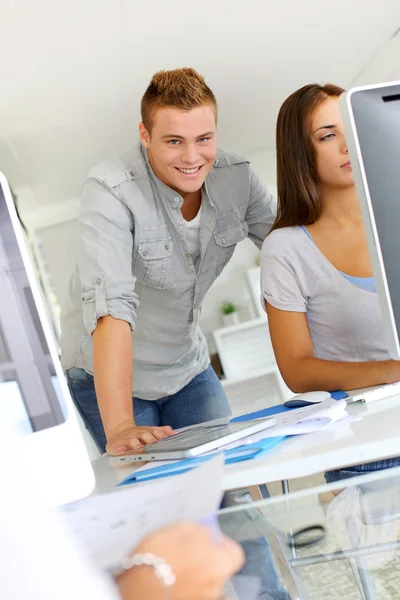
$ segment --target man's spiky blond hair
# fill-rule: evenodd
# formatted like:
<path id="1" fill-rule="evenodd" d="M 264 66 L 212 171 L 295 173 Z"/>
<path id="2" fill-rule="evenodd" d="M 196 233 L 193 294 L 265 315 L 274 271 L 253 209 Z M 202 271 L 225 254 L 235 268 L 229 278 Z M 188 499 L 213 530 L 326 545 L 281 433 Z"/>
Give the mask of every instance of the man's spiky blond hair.
<path id="1" fill-rule="evenodd" d="M 217 120 L 217 103 L 214 94 L 205 82 L 204 77 L 191 68 L 182 68 L 178 69 L 165 71 L 160 71 L 154 74 L 141 102 L 141 113 L 142 121 L 147 131 L 150 133 L 153 125 L 154 114 L 158 109 L 169 107 L 184 111 L 188 111 L 201 106 L 210 106 L 213 110 Z"/>

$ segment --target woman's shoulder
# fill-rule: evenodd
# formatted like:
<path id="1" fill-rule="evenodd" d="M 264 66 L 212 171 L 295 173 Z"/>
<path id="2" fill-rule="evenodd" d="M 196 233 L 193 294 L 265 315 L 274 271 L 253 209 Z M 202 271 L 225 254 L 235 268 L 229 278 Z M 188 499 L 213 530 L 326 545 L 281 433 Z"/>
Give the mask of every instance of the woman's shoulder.
<path id="1" fill-rule="evenodd" d="M 325 264 L 313 241 L 301 227 L 295 226 L 274 230 L 264 241 L 260 258 L 261 275 L 264 297 L 277 308 L 284 310 L 305 311 L 308 299 L 314 296 L 324 276 L 325 270 Z M 292 300 L 297 296 L 298 303 Z"/>
<path id="2" fill-rule="evenodd" d="M 282 269 L 289 268 L 298 274 L 302 274 L 308 278 L 313 278 L 320 275 L 325 269 L 325 262 L 316 247 L 313 241 L 308 235 L 300 226 L 293 226 L 278 229 L 271 232 L 264 241 L 261 252 L 260 261 L 260 265 L 263 270 L 270 272 L 275 268 L 279 273 Z"/>
<path id="3" fill-rule="evenodd" d="M 289 227 L 284 227 L 272 231 L 263 242 L 262 253 L 264 256 L 273 255 L 278 255 L 280 256 L 299 252 L 300 248 L 304 247 L 304 242 L 307 242 L 305 235 L 299 226 L 293 226 Z"/>

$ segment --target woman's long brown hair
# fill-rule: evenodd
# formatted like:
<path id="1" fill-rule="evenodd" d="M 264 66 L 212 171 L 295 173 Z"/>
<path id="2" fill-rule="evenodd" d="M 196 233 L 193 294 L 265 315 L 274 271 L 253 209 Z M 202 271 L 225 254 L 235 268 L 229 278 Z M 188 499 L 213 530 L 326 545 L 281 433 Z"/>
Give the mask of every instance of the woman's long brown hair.
<path id="1" fill-rule="evenodd" d="M 277 180 L 278 196 L 277 217 L 271 230 L 289 226 L 308 225 L 316 222 L 321 215 L 321 204 L 318 191 L 318 179 L 316 169 L 315 153 L 311 137 L 310 128 L 311 117 L 316 107 L 329 97 L 339 97 L 345 90 L 329 83 L 323 86 L 316 84 L 310 84 L 299 89 L 287 98 L 280 109 L 277 122 L 276 136 L 277 158 Z"/>

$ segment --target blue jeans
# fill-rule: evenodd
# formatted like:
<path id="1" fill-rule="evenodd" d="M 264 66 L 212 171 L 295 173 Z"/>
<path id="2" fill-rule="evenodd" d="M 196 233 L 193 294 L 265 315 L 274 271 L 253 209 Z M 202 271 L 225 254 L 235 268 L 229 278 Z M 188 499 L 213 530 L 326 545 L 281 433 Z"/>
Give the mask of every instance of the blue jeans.
<path id="1" fill-rule="evenodd" d="M 331 483 L 352 477 L 387 469 L 400 466 L 400 457 L 391 458 L 382 460 L 359 465 L 346 467 L 342 469 L 330 471 L 324 474 L 327 483 Z"/>
<path id="2" fill-rule="evenodd" d="M 191 425 L 231 415 L 230 405 L 218 378 L 210 365 L 206 370 L 198 375 L 180 391 L 168 397 L 152 401 L 132 397 L 135 423 L 142 426 L 153 426 L 170 425 L 174 430 Z M 70 391 L 75 404 L 88 430 L 94 439 L 101 452 L 105 452 L 106 438 L 97 402 L 93 376 L 82 369 L 74 367 L 67 371 L 67 378 Z"/>
<path id="3" fill-rule="evenodd" d="M 133 398 L 135 424 L 152 426 L 169 425 L 175 429 L 231 415 L 231 410 L 224 391 L 213 369 L 209 366 L 206 370 L 198 375 L 188 384 L 174 395 L 154 401 Z M 256 600 L 290 600 L 290 596 L 281 585 L 277 576 L 269 545 L 263 537 L 242 542 L 242 546 L 246 556 L 246 563 L 239 575 L 257 576 L 261 581 L 261 587 Z M 105 451 L 106 439 L 97 402 L 93 377 L 82 369 L 74 367 L 67 371 L 68 384 L 74 402 L 88 429 L 101 451 Z M 253 526 L 252 512 L 243 510 L 230 517 L 234 529 L 243 531 Z M 225 493 L 222 506 L 231 506 L 242 502 L 248 492 L 244 490 Z"/>

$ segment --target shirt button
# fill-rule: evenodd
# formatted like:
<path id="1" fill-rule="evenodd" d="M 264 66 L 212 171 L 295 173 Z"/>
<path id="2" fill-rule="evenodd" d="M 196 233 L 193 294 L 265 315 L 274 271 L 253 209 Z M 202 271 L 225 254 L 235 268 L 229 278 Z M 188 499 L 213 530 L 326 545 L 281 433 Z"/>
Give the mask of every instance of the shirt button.
<path id="1" fill-rule="evenodd" d="M 130 172 L 130 176 L 134 177 L 132 176 L 134 176 L 134 172 L 131 170 Z"/>
<path id="2" fill-rule="evenodd" d="M 174 200 L 175 203 L 179 203 L 180 202 L 180 198 L 179 197 L 175 197 Z"/>
<path id="3" fill-rule="evenodd" d="M 186 253 L 186 256 L 188 259 L 191 258 L 191 254 L 190 253 Z"/>
<path id="4" fill-rule="evenodd" d="M 182 226 L 184 225 L 184 223 L 181 219 L 181 221 L 179 221 L 179 225 Z"/>
<path id="5" fill-rule="evenodd" d="M 221 242 L 224 246 L 226 243 L 226 242 L 225 238 L 223 238 L 222 237 Z"/>
<path id="6" fill-rule="evenodd" d="M 145 256 L 149 255 L 148 254 L 148 251 L 144 251 L 143 254 Z"/>
<path id="7" fill-rule="evenodd" d="M 215 160 L 214 164 L 216 165 L 214 166 L 218 166 L 220 161 L 219 160 L 218 158 L 217 160 Z"/>
<path id="8" fill-rule="evenodd" d="M 165 249 L 168 250 L 169 249 L 169 245 L 165 245 Z"/>
<path id="9" fill-rule="evenodd" d="M 100 278 L 96 278 L 95 282 L 96 284 L 100 284 L 101 283 L 101 279 Z"/>

